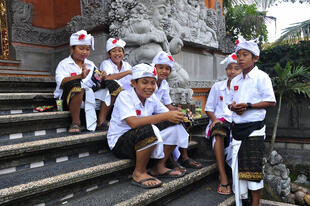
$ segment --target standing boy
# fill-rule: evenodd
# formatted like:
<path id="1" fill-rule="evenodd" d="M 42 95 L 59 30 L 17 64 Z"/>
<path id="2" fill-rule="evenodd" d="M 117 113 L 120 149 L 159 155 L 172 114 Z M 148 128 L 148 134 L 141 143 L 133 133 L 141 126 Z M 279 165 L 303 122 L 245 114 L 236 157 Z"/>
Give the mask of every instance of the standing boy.
<path id="1" fill-rule="evenodd" d="M 154 67 L 147 64 L 138 64 L 132 68 L 132 82 L 133 88 L 121 92 L 116 99 L 113 110 L 107 137 L 109 146 L 113 153 L 120 158 L 128 158 L 136 160 L 136 165 L 132 177 L 132 184 L 145 188 L 152 188 L 161 186 L 162 182 L 153 176 L 160 177 L 182 177 L 185 173 L 175 170 L 168 169 L 165 165 L 168 158 L 180 140 L 184 139 L 183 126 L 177 123 L 183 122 L 184 113 L 177 111 L 169 111 L 158 99 L 154 94 L 156 86 L 156 71 Z M 147 174 L 147 164 L 150 158 L 159 159 L 156 165 Z M 159 127 L 154 125 L 166 121 L 176 123 L 176 125 L 167 127 L 163 124 Z"/>
<path id="2" fill-rule="evenodd" d="M 212 87 L 209 93 L 205 109 L 210 120 L 209 124 L 206 129 L 206 137 L 212 139 L 212 145 L 215 154 L 219 172 L 219 183 L 217 189 L 217 193 L 226 195 L 231 194 L 231 190 L 225 170 L 225 164 L 224 159 L 226 154 L 226 160 L 230 167 L 231 166 L 230 129 L 230 125 L 232 121 L 232 111 L 228 109 L 227 105 L 229 104 L 230 98 L 229 98 L 231 82 L 233 78 L 241 73 L 241 69 L 237 63 L 237 57 L 235 53 L 233 53 L 223 60 L 221 63 L 226 65 L 226 72 L 228 79 L 215 83 Z"/>
<path id="3" fill-rule="evenodd" d="M 265 124 L 266 108 L 275 106 L 276 101 L 270 77 L 264 72 L 258 69 L 255 64 L 258 60 L 260 51 L 256 42 L 252 41 L 247 41 L 242 38 L 239 38 L 235 51 L 238 63 L 242 70 L 242 73 L 234 78 L 231 83 L 232 93 L 231 99 L 232 104 L 227 107 L 233 111 L 232 118 L 233 123 L 232 130 L 233 139 L 231 144 L 232 146 L 232 157 L 233 189 L 235 193 L 236 205 L 242 205 L 242 199 L 248 199 L 248 189 L 251 190 L 252 198 L 252 206 L 260 206 L 261 189 L 263 188 L 263 178 L 262 163 L 264 152 L 264 141 L 266 128 Z"/>

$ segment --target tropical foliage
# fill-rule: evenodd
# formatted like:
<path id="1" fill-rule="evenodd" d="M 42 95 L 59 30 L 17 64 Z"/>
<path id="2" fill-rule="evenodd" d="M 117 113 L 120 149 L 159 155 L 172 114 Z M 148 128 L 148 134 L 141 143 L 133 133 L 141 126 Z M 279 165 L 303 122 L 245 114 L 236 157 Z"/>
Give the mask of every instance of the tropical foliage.
<path id="1" fill-rule="evenodd" d="M 289 103 L 293 98 L 294 100 L 296 95 L 303 95 L 307 98 L 310 98 L 310 73 L 305 66 L 298 66 L 294 67 L 288 62 L 285 67 L 281 67 L 279 63 L 275 65 L 274 69 L 276 76 L 272 78 L 274 88 L 279 97 L 278 102 L 278 108 L 274 125 L 273 130 L 270 154 L 273 149 L 277 131 L 282 104 L 283 98 Z"/>
<path id="2" fill-rule="evenodd" d="M 267 33 L 268 35 L 267 27 L 265 23 L 266 19 L 267 19 L 265 11 L 259 12 L 255 4 L 248 5 L 246 4 L 240 4 L 242 5 L 228 6 L 224 9 L 225 14 L 226 28 L 227 33 L 231 38 L 234 42 L 238 37 L 238 35 L 242 35 L 246 39 L 255 39 L 259 38 L 260 41 L 267 41 Z"/>

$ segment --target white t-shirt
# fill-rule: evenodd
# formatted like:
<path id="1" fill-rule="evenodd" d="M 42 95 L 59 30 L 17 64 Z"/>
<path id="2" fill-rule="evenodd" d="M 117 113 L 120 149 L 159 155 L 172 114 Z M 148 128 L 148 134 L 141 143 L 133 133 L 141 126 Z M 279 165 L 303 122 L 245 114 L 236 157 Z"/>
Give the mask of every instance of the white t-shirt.
<path id="1" fill-rule="evenodd" d="M 243 78 L 243 73 L 240 74 L 233 79 L 231 83 L 231 102 L 234 101 L 238 104 L 239 103 L 249 103 L 253 104 L 261 102 L 276 102 L 271 80 L 269 76 L 261 70 L 259 70 L 256 65 L 246 76 L 247 77 Z M 241 116 L 233 112 L 232 117 L 232 121 L 236 123 L 244 123 L 260 121 L 264 120 L 266 115 L 266 109 L 247 109 Z M 253 131 L 250 135 L 251 136 L 261 135 L 265 135 L 265 125 L 262 129 Z"/>
<path id="2" fill-rule="evenodd" d="M 165 80 L 164 79 L 161 83 L 160 87 L 156 86 L 156 88 L 155 93 L 157 97 L 164 105 L 168 105 L 172 103 L 172 101 L 169 94 L 170 90 L 168 82 Z"/>
<path id="3" fill-rule="evenodd" d="M 116 99 L 113 110 L 109 128 L 107 136 L 108 142 L 110 149 L 113 149 L 119 137 L 132 128 L 126 123 L 125 119 L 132 116 L 136 116 L 140 117 L 149 116 L 161 113 L 167 112 L 169 111 L 159 100 L 154 93 L 150 98 L 146 99 L 144 107 L 143 106 L 134 89 L 135 88 L 130 88 L 132 89 L 122 91 Z"/>
<path id="4" fill-rule="evenodd" d="M 118 69 L 117 65 L 115 65 L 111 59 L 109 59 L 103 61 L 100 66 L 100 71 L 104 70 L 107 74 L 107 75 L 120 73 L 123 72 L 130 70 L 131 70 L 132 67 L 131 66 L 128 62 L 122 61 L 122 67 L 120 71 Z M 120 85 L 123 89 L 127 90 L 131 88 L 131 83 L 132 75 L 127 75 L 122 78 L 118 80 L 116 80 Z"/>
<path id="5" fill-rule="evenodd" d="M 62 82 L 64 78 L 73 76 L 78 75 L 82 73 L 82 68 L 79 67 L 74 61 L 70 54 L 70 56 L 62 60 L 58 65 L 56 69 L 55 76 L 57 86 L 54 92 L 54 98 L 59 99 L 61 98 L 63 91 L 64 90 L 60 88 L 61 82 Z M 86 64 L 86 68 L 90 70 L 89 74 L 81 81 L 81 84 L 82 88 L 88 87 L 90 88 L 95 85 L 91 79 L 95 65 L 92 61 L 85 59 L 84 62 Z"/>

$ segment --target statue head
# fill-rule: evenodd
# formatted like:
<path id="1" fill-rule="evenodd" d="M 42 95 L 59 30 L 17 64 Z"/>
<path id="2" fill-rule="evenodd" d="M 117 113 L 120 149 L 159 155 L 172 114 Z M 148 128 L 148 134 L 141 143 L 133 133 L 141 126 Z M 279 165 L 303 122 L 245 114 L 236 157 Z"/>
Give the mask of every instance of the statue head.
<path id="1" fill-rule="evenodd" d="M 171 7 L 170 6 L 169 1 L 163 0 L 152 0 L 152 8 L 153 6 L 152 15 L 152 21 L 155 27 L 159 29 L 163 29 L 164 25 L 168 23 L 168 14 L 170 14 Z"/>

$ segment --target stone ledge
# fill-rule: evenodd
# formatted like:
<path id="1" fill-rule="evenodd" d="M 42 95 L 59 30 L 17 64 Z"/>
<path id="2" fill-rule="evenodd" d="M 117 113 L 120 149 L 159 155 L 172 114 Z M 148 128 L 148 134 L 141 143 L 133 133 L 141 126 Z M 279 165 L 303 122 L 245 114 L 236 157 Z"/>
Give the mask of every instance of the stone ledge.
<path id="1" fill-rule="evenodd" d="M 0 82 L 5 82 L 9 81 L 10 82 L 14 81 L 21 82 L 37 82 L 44 83 L 46 82 L 51 83 L 55 83 L 55 77 L 51 76 L 45 77 L 35 77 L 19 76 L 0 76 Z"/>
<path id="2" fill-rule="evenodd" d="M 0 93 L 0 100 L 16 100 L 31 99 L 29 100 L 36 98 L 46 98 L 50 99 L 53 98 L 53 93 Z"/>
<path id="3" fill-rule="evenodd" d="M 132 167 L 135 163 L 131 160 L 120 160 L 114 162 L 102 164 L 97 166 L 92 167 L 76 171 L 60 175 L 43 179 L 38 181 L 31 182 L 3 189 L 0 190 L 0 204 L 4 203 L 31 195 L 44 192 L 53 189 L 83 181 L 100 176 L 109 174 L 118 171 Z"/>
<path id="4" fill-rule="evenodd" d="M 0 118 L 0 124 L 3 123 L 3 124 L 20 122 L 33 121 L 38 120 L 42 120 L 57 119 L 70 117 L 70 112 L 68 111 L 64 111 L 60 112 L 49 112 L 35 113 L 21 114 L 5 115 L 1 115 Z"/>
<path id="5" fill-rule="evenodd" d="M 21 155 L 21 154 L 33 152 L 40 151 L 48 149 L 60 148 L 61 147 L 84 143 L 96 141 L 105 139 L 106 137 L 107 132 L 106 131 L 104 132 L 100 132 L 85 134 L 69 136 L 66 136 L 58 138 L 54 138 L 36 141 L 28 142 L 17 144 L 2 146 L 0 148 L 0 158 L 16 155 Z"/>
<path id="6" fill-rule="evenodd" d="M 235 203 L 235 196 L 234 195 L 224 201 L 221 203 L 217 205 L 219 206 L 233 206 Z"/>
<path id="7" fill-rule="evenodd" d="M 162 187 L 150 190 L 147 191 L 143 193 L 132 198 L 117 204 L 115 205 L 118 206 L 125 206 L 142 205 L 146 205 L 150 204 L 155 201 L 161 199 L 161 198 L 170 194 L 182 188 L 202 179 L 203 178 L 217 171 L 217 167 L 215 162 L 214 164 L 204 167 L 180 178 L 178 178 L 163 185 Z"/>

